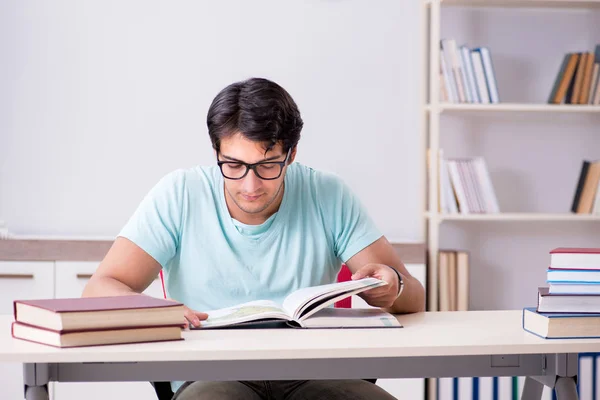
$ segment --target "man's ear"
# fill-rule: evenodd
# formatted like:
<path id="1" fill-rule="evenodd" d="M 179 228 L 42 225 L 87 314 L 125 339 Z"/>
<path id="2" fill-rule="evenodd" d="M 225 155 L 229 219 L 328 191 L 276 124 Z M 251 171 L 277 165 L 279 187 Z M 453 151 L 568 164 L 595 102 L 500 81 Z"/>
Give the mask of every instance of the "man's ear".
<path id="1" fill-rule="evenodd" d="M 290 156 L 288 160 L 288 165 L 292 164 L 294 162 L 297 151 L 297 144 L 292 150 L 290 154 Z"/>

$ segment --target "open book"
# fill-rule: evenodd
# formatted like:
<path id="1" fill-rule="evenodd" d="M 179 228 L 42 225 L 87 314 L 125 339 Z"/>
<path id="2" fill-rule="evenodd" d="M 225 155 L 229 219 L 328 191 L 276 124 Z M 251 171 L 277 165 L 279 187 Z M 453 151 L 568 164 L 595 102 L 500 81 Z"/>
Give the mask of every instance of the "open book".
<path id="1" fill-rule="evenodd" d="M 270 325 L 275 326 L 278 321 L 292 327 L 315 328 L 385 327 L 402 327 L 393 315 L 378 309 L 335 309 L 327 307 L 340 300 L 367 290 L 387 284 L 386 282 L 375 278 L 365 278 L 359 280 L 342 282 L 300 289 L 293 292 L 286 297 L 281 305 L 272 301 L 262 300 L 245 303 L 230 307 L 206 312 L 209 318 L 201 323 L 199 329 L 244 326 L 255 324 Z"/>

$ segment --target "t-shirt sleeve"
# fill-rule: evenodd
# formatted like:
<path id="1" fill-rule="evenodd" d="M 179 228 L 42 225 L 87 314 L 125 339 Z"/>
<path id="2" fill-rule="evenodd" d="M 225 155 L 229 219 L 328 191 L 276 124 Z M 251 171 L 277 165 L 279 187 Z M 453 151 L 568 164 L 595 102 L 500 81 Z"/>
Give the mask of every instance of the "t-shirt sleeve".
<path id="1" fill-rule="evenodd" d="M 336 255 L 343 263 L 382 236 L 382 235 L 358 198 L 344 182 L 337 176 L 333 174 L 319 173 L 317 196 L 320 203 L 325 223 L 330 231 Z"/>
<path id="2" fill-rule="evenodd" d="M 175 255 L 179 246 L 181 234 L 181 226 L 183 211 L 183 195 L 185 187 L 185 176 L 183 172 L 178 170 L 164 176 L 145 196 L 133 214 L 122 229 L 118 236 L 124 237 L 130 240 L 152 256 L 164 269 Z"/>

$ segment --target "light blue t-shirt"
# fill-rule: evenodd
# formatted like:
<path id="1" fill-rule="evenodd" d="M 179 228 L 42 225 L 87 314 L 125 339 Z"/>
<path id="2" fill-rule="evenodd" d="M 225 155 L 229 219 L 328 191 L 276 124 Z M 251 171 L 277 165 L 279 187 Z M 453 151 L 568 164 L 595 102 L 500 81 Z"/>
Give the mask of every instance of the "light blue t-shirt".
<path id="1" fill-rule="evenodd" d="M 119 235 L 132 241 L 160 263 L 164 273 L 167 296 L 181 302 L 198 311 L 208 311 L 255 300 L 271 300 L 281 304 L 286 295 L 299 288 L 331 283 L 335 282 L 341 264 L 382 236 L 357 198 L 337 175 L 318 171 L 298 163 L 293 163 L 287 168 L 283 197 L 279 210 L 261 225 L 246 225 L 230 217 L 225 200 L 223 178 L 217 166 L 199 167 L 177 170 L 163 177 L 144 198 Z M 172 382 L 174 392 L 182 382 Z"/>

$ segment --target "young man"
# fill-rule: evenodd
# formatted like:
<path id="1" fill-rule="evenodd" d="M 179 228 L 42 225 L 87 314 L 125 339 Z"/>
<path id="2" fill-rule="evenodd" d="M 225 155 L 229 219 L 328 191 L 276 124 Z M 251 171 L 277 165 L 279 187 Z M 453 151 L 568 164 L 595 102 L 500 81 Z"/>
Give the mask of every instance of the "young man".
<path id="1" fill-rule="evenodd" d="M 227 86 L 214 99 L 207 116 L 208 130 L 218 165 L 174 171 L 167 175 L 148 193 L 123 229 L 84 290 L 83 296 L 123 295 L 143 292 L 162 269 L 165 276 L 168 297 L 186 304 L 185 323 L 198 327 L 207 316 L 201 312 L 259 299 L 279 301 L 297 288 L 333 283 L 343 261 L 353 273 L 353 279 L 373 276 L 388 281 L 388 285 L 370 290 L 361 295 L 369 304 L 395 313 L 423 311 L 425 302 L 423 286 L 409 274 L 396 252 L 376 228 L 358 200 L 341 180 L 334 175 L 317 171 L 294 162 L 303 122 L 295 102 L 282 87 L 266 79 L 252 79 Z M 346 399 L 388 399 L 392 397 L 376 385 L 363 380 L 316 381 L 207 382 L 172 382 L 176 400 L 225 399 L 284 399 L 297 400 L 311 398 Z"/>

